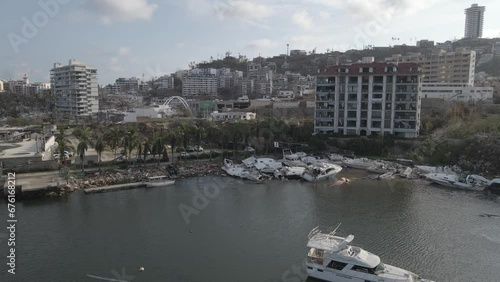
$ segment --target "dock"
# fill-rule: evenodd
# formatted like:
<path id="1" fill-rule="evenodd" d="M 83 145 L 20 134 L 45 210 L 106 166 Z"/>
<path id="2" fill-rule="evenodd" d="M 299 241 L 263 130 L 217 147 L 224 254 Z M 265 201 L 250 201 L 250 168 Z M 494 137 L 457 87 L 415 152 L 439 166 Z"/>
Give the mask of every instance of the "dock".
<path id="1" fill-rule="evenodd" d="M 84 193 L 87 194 L 91 194 L 109 192 L 125 190 L 128 190 L 138 188 L 145 188 L 146 184 L 143 182 L 135 182 L 137 183 L 132 183 L 122 184 L 107 186 L 91 188 L 84 189 Z"/>

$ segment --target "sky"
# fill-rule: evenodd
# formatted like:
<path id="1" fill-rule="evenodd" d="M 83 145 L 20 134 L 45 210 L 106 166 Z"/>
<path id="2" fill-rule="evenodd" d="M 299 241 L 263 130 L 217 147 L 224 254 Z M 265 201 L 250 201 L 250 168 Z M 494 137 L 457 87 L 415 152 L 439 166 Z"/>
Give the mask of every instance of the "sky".
<path id="1" fill-rule="evenodd" d="M 267 57 L 286 53 L 286 44 L 290 44 L 290 49 L 316 50 L 320 54 L 330 49 L 344 51 L 350 49 L 360 49 L 364 46 L 387 46 L 397 44 L 415 45 L 416 40 L 429 39 L 439 42 L 462 38 L 464 31 L 464 10 L 474 2 L 461 0 L 37 0 L 15 0 L 2 3 L 4 13 L 1 18 L 0 33 L 0 79 L 21 79 L 26 72 L 31 81 L 46 82 L 50 80 L 49 72 L 55 62 L 67 64 L 70 59 L 75 59 L 98 69 L 99 84 L 113 83 L 116 78 L 133 76 L 148 79 L 188 68 L 188 63 L 216 59 L 229 51 L 234 56 L 245 55 L 249 58 L 260 56 Z M 481 0 L 480 5 L 486 6 L 484 37 L 500 37 L 500 18 L 493 13 L 500 10 L 500 0 Z"/>

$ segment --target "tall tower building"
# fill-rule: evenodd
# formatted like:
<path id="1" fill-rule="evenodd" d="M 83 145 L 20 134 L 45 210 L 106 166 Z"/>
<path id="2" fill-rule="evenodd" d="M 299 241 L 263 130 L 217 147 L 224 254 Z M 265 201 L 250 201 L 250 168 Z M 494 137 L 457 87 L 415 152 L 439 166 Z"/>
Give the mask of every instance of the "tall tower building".
<path id="1" fill-rule="evenodd" d="M 478 4 L 472 4 L 470 8 L 465 9 L 466 20 L 465 23 L 465 33 L 464 38 L 481 38 L 483 33 L 483 26 L 484 20 L 485 6 L 478 6 Z"/>
<path id="2" fill-rule="evenodd" d="M 51 85 L 53 93 L 56 99 L 56 109 L 59 113 L 66 114 L 72 119 L 77 119 L 81 117 L 89 116 L 98 112 L 98 95 L 97 70 L 79 62 L 74 60 L 70 60 L 68 65 L 63 65 L 55 62 L 54 67 L 51 71 Z"/>

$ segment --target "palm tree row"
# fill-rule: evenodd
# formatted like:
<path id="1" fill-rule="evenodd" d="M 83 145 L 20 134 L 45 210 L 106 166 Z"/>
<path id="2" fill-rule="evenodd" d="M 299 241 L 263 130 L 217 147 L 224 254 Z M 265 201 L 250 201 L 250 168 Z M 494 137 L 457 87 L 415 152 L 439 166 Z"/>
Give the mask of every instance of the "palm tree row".
<path id="1" fill-rule="evenodd" d="M 122 157 L 126 158 L 128 165 L 132 165 L 133 158 L 138 162 L 146 162 L 150 155 L 159 165 L 161 160 L 171 160 L 174 164 L 174 153 L 176 148 L 180 146 L 185 147 L 191 144 L 201 147 L 202 143 L 210 152 L 210 160 L 214 148 L 239 150 L 246 146 L 253 146 L 258 153 L 269 153 L 275 141 L 306 142 L 310 139 L 313 125 L 309 122 L 300 122 L 288 123 L 279 119 L 268 118 L 260 120 L 217 123 L 204 120 L 197 120 L 185 121 L 175 120 L 166 125 L 160 125 L 140 123 L 128 126 L 114 125 L 109 128 L 96 127 L 92 129 L 86 126 L 75 129 L 73 133 L 79 140 L 76 152 L 80 158 L 83 170 L 83 160 L 88 149 L 92 147 L 96 150 L 100 166 L 102 154 L 108 147 L 113 153 L 115 166 L 118 159 Z M 62 126 L 56 140 L 59 145 L 59 151 L 62 155 L 70 146 Z M 121 156 L 117 155 L 117 150 L 121 148 Z M 168 152 L 170 146 L 170 159 Z"/>

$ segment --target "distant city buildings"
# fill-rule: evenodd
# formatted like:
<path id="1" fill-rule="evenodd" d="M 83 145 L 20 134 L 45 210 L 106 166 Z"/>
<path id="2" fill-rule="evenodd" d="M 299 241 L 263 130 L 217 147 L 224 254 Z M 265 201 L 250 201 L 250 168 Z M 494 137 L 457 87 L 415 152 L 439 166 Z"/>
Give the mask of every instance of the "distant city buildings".
<path id="1" fill-rule="evenodd" d="M 35 95 L 42 94 L 51 88 L 49 83 L 38 82 L 34 83 L 30 83 L 28 76 L 25 74 L 22 80 L 10 80 L 1 82 L 1 87 L 0 91 L 7 91 L 14 94 L 19 95 Z"/>
<path id="2" fill-rule="evenodd" d="M 481 38 L 483 34 L 483 28 L 484 20 L 485 6 L 478 6 L 478 4 L 472 4 L 470 8 L 465 9 L 465 13 L 466 17 L 465 22 L 465 31 L 464 38 L 470 38 L 474 39 Z"/>
<path id="3" fill-rule="evenodd" d="M 332 132 L 345 135 L 359 135 L 366 136 L 370 135 L 389 134 L 409 138 L 418 137 L 420 126 L 421 92 L 423 73 L 419 65 L 415 63 L 377 63 L 357 63 L 346 65 L 330 66 L 318 69 L 315 116 L 315 133 L 321 133 Z M 372 59 L 363 61 L 374 61 Z"/>
<path id="4" fill-rule="evenodd" d="M 54 68 L 50 71 L 52 91 L 56 100 L 55 105 L 57 113 L 66 114 L 71 119 L 77 119 L 81 117 L 86 117 L 98 112 L 99 108 L 97 74 L 97 69 L 93 68 L 75 60 L 70 60 L 67 66 L 59 63 L 54 63 Z"/>
<path id="5" fill-rule="evenodd" d="M 155 80 L 154 84 L 158 89 L 162 90 L 169 89 L 173 89 L 175 88 L 174 79 L 174 75 L 164 75 Z"/>
<path id="6" fill-rule="evenodd" d="M 307 55 L 307 51 L 303 50 L 290 50 L 290 56 L 303 56 Z"/>
<path id="7" fill-rule="evenodd" d="M 421 65 L 424 73 L 423 84 L 430 83 L 434 84 L 438 83 L 461 84 L 467 84 L 469 87 L 474 85 L 476 59 L 476 52 L 458 48 L 455 52 L 448 52 L 441 50 L 434 50 L 431 54 L 411 53 L 405 56 L 395 55 L 384 60 L 387 62 L 410 62 L 417 63 Z"/>
<path id="8" fill-rule="evenodd" d="M 426 40 L 419 40 L 418 42 L 417 40 L 416 46 L 422 48 L 433 48 L 435 44 L 435 42 L 434 41 Z"/>

